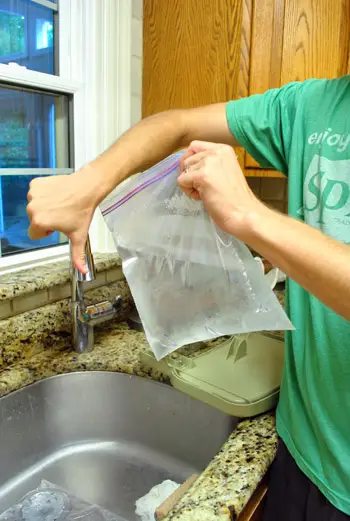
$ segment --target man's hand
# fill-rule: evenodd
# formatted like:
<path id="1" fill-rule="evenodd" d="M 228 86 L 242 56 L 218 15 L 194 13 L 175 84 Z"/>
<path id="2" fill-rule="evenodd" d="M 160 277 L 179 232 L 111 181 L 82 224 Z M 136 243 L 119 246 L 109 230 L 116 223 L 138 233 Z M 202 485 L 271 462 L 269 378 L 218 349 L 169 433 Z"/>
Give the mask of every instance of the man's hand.
<path id="1" fill-rule="evenodd" d="M 198 141 L 193 141 L 187 151 L 181 159 L 181 174 L 178 179 L 178 183 L 181 188 L 189 197 L 202 200 L 207 210 L 218 226 L 225 231 L 246 242 L 249 231 L 249 224 L 251 215 L 269 210 L 257 199 L 250 189 L 239 164 L 233 148 L 228 145 L 217 144 Z"/>
<path id="2" fill-rule="evenodd" d="M 89 227 L 95 210 L 99 202 L 97 195 L 96 180 L 94 182 L 94 173 L 89 171 L 93 168 L 88 166 L 69 176 L 59 176 L 35 179 L 31 182 L 28 197 L 27 211 L 30 221 L 30 227 L 27 233 L 31 239 L 39 239 L 49 235 L 55 231 L 59 231 L 65 234 L 71 242 L 73 263 L 82 273 L 86 273 L 85 246 Z"/>

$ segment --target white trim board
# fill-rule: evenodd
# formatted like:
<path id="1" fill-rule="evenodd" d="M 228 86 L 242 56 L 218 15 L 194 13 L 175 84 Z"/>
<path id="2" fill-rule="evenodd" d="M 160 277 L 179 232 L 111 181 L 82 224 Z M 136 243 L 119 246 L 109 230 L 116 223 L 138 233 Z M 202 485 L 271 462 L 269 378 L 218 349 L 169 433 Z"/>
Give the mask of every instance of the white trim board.
<path id="1" fill-rule="evenodd" d="M 74 82 L 69 79 L 63 78 L 59 76 L 52 75 L 30 70 L 24 67 L 13 64 L 5 65 L 7 64 L 0 64 L 0 81 L 3 82 L 26 87 L 60 93 L 73 94 L 79 91 L 83 86 L 77 82 Z"/>
<path id="2" fill-rule="evenodd" d="M 72 173 L 74 169 L 55 168 L 49 169 L 51 168 L 0 168 L 0 176 L 20 176 L 33 175 L 31 176 L 40 175 L 63 175 Z"/>
<path id="3" fill-rule="evenodd" d="M 130 0 L 106 0 L 102 3 L 98 0 L 85 0 L 88 6 L 84 20 L 85 34 L 84 46 L 90 58 L 85 70 L 85 95 L 90 105 L 96 108 L 87 122 L 86 133 L 86 144 L 89 140 L 89 148 L 90 155 L 88 159 L 92 159 L 109 147 L 115 140 L 131 126 L 131 34 L 132 4 Z M 102 252 L 109 252 L 116 250 L 110 233 L 98 209 L 94 217 L 90 230 L 92 250 Z"/>
<path id="4" fill-rule="evenodd" d="M 54 2 L 49 0 L 32 0 L 32 2 L 33 2 L 44 7 L 46 7 L 55 11 L 59 10 L 58 9 L 57 3 Z"/>
<path id="5" fill-rule="evenodd" d="M 14 256 L 8 256 L 0 258 L 0 276 L 9 273 L 31 268 L 37 266 L 69 259 L 69 244 L 32 251 L 18 254 Z M 13 261 L 15 257 L 16 262 Z"/>

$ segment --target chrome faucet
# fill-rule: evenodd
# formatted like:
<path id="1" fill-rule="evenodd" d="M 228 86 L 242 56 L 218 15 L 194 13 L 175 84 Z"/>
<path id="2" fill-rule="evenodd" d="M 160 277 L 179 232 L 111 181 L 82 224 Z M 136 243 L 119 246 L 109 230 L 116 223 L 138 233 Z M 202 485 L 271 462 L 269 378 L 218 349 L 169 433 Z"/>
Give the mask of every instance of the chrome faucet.
<path id="1" fill-rule="evenodd" d="M 84 292 L 85 286 L 96 278 L 94 261 L 92 255 L 89 237 L 88 237 L 85 249 L 86 261 L 88 272 L 84 275 L 75 268 L 72 261 L 72 251 L 71 254 L 71 298 L 72 320 L 73 327 L 72 331 L 73 339 L 73 345 L 76 351 L 80 353 L 93 350 L 94 340 L 94 326 L 107 320 L 113 319 L 120 307 L 122 299 L 119 295 L 112 304 L 110 301 L 104 301 L 93 305 L 85 306 L 84 297 Z"/>

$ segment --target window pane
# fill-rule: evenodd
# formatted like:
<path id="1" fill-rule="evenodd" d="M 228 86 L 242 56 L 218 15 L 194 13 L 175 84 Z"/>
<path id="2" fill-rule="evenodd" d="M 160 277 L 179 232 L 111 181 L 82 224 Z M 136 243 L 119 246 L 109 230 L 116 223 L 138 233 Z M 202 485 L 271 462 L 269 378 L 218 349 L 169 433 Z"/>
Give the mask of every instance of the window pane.
<path id="1" fill-rule="evenodd" d="M 71 166 L 69 150 L 69 97 L 65 95 L 37 91 L 6 86 L 0 82 L 0 256 L 8 255 L 21 252 L 65 243 L 66 239 L 62 234 L 56 233 L 40 241 L 32 241 L 26 236 L 29 223 L 26 211 L 28 186 L 31 180 L 43 174 L 40 169 L 61 169 L 68 172 Z M 29 175 L 21 170 L 26 168 L 35 169 Z M 15 169 L 12 173 L 3 169 Z"/>
<path id="2" fill-rule="evenodd" d="M 29 0 L 0 0 L 0 63 L 4 63 L 15 62 L 29 69 L 50 74 L 58 73 L 55 69 L 54 41 L 55 19 L 53 10 L 34 3 Z"/>
<path id="3" fill-rule="evenodd" d="M 0 85 L 0 168 L 70 168 L 69 153 L 69 122 L 68 118 L 69 100 L 68 96 L 10 88 Z"/>
<path id="4" fill-rule="evenodd" d="M 33 176 L 20 175 L 16 176 L 4 176 L 0 175 L 0 257 L 31 250 L 45 248 L 66 243 L 67 239 L 63 234 L 56 232 L 50 236 L 38 241 L 34 241 L 30 240 L 27 234 L 29 223 L 26 212 L 27 194 L 30 181 L 35 177 Z"/>

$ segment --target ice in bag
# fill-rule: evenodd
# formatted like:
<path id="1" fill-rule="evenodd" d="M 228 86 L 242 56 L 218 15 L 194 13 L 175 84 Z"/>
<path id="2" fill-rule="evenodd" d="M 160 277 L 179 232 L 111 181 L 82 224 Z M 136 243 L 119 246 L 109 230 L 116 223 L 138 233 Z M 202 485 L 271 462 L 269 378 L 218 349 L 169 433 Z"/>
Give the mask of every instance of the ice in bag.
<path id="1" fill-rule="evenodd" d="M 220 336 L 264 330 L 285 330 L 293 327 L 249 250 L 245 245 L 218 228 L 205 209 L 201 201 L 192 200 L 181 191 L 177 183 L 181 151 L 169 157 L 141 174 L 134 176 L 114 191 L 101 205 L 102 214 L 113 235 L 116 246 L 122 260 L 123 271 L 129 285 L 149 343 L 158 360 L 186 344 L 212 339 Z"/>
<path id="2" fill-rule="evenodd" d="M 79 498 L 55 485 L 43 479 L 39 486 L 35 489 L 29 492 L 17 503 L 9 508 L 0 515 L 0 521 L 127 521 L 123 518 L 97 505 L 91 503 Z"/>

